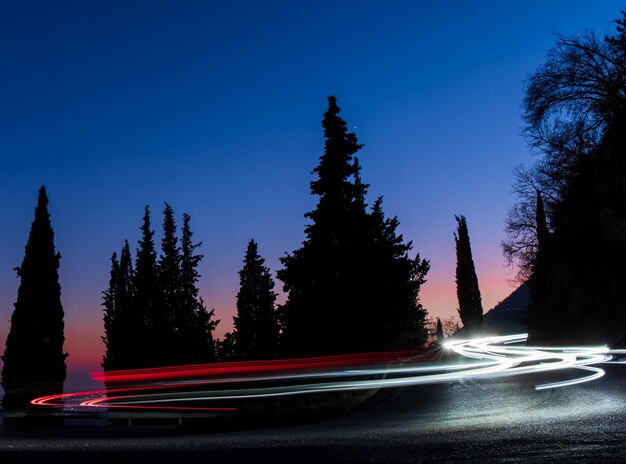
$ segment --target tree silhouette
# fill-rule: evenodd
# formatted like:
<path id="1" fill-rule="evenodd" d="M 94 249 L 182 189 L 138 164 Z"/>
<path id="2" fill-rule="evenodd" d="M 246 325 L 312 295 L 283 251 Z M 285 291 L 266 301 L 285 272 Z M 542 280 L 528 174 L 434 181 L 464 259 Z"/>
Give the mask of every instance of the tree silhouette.
<path id="1" fill-rule="evenodd" d="M 182 353 L 183 358 L 186 363 L 197 363 L 212 362 L 217 360 L 216 346 L 213 336 L 214 331 L 219 321 L 214 319 L 214 309 L 208 311 L 199 295 L 199 291 L 197 286 L 200 276 L 196 268 L 203 257 L 194 252 L 202 243 L 193 243 L 193 234 L 190 228 L 190 218 L 189 214 L 183 214 L 183 222 L 181 242 L 180 288 L 181 306 L 180 328 L 182 335 L 189 337 L 185 349 Z"/>
<path id="2" fill-rule="evenodd" d="M 626 201 L 624 193 L 626 182 L 626 139 L 623 128 L 626 123 L 626 36 L 626 12 L 617 22 L 617 32 L 601 40 L 591 32 L 578 37 L 558 37 L 557 44 L 549 53 L 545 63 L 529 80 L 524 103 L 527 136 L 543 153 L 541 164 L 531 169 L 535 173 L 543 165 L 549 166 L 554 179 L 561 179 L 545 209 L 549 228 L 543 226 L 541 215 L 528 223 L 537 228 L 534 238 L 537 252 L 530 261 L 532 273 L 530 280 L 531 306 L 530 339 L 537 343 L 626 343 L 626 313 L 622 310 L 626 304 L 626 271 L 622 263 L 626 260 L 626 237 L 623 231 L 626 220 Z M 528 195 L 519 201 L 529 203 L 532 197 Z M 543 197 L 547 190 L 540 188 Z"/>
<path id="3" fill-rule="evenodd" d="M 405 243 L 402 235 L 397 234 L 398 221 L 396 217 L 386 219 L 382 207 L 382 198 L 377 198 L 367 218 L 368 226 L 365 230 L 364 245 L 361 249 L 366 252 L 358 255 L 355 261 L 361 271 L 352 282 L 358 307 L 363 308 L 365 327 L 361 329 L 371 342 L 366 342 L 362 350 L 374 349 L 379 350 L 414 349 L 423 345 L 428 337 L 426 322 L 427 313 L 419 301 L 419 291 L 430 268 L 429 262 L 420 258 L 419 254 L 412 260 L 408 254 L 412 247 L 412 242 Z"/>
<path id="4" fill-rule="evenodd" d="M 437 344 L 442 345 L 444 344 L 445 338 L 443 327 L 441 320 L 437 318 L 436 330 L 435 335 Z"/>
<path id="5" fill-rule="evenodd" d="M 626 103 L 626 34 L 624 27 L 626 14 L 623 10 L 621 19 L 616 20 L 617 26 L 615 34 L 602 38 L 590 31 L 572 37 L 557 35 L 556 44 L 548 53 L 544 64 L 528 79 L 523 103 L 525 127 L 524 132 L 533 149 L 543 155 L 529 168 L 517 167 L 515 174 L 517 179 L 513 188 L 519 199 L 509 212 L 506 222 L 507 238 L 503 243 L 503 252 L 509 264 L 516 264 L 519 271 L 518 281 L 523 282 L 531 276 L 537 247 L 535 225 L 535 191 L 541 191 L 545 207 L 547 222 L 551 230 L 555 213 L 574 180 L 585 167 L 581 166 L 583 160 L 594 156 L 598 151 L 608 130 L 623 113 Z"/>
<path id="6" fill-rule="evenodd" d="M 5 391 L 3 402 L 5 409 L 10 408 L 27 406 L 32 398 L 37 396 L 61 393 L 66 375 L 65 359 L 68 355 L 63 351 L 64 337 L 64 313 L 61 301 L 61 291 L 58 274 L 60 255 L 56 252 L 54 244 L 54 235 L 48 210 L 48 199 L 45 187 L 41 186 L 22 265 L 16 269 L 20 282 L 17 299 L 11 321 L 11 325 L 3 357 L 2 384 Z"/>
<path id="7" fill-rule="evenodd" d="M 104 326 L 105 334 L 103 338 L 106 349 L 102 365 L 105 370 L 127 369 L 137 367 L 142 364 L 142 350 L 144 349 L 140 335 L 146 332 L 146 321 L 142 314 L 136 311 L 135 304 L 134 272 L 131 253 L 128 242 L 126 240 L 118 261 L 116 252 L 113 254 L 109 287 L 104 293 Z"/>
<path id="8" fill-rule="evenodd" d="M 218 341 L 218 345 L 219 361 L 232 361 L 236 359 L 235 350 L 235 338 L 232 332 L 228 332 L 224 334 L 222 339 Z"/>
<path id="9" fill-rule="evenodd" d="M 175 222 L 173 209 L 166 202 L 163 214 L 163 233 L 161 243 L 161 254 L 157 265 L 159 303 L 157 311 L 153 312 L 153 316 L 150 320 L 150 329 L 153 339 L 158 343 L 159 347 L 155 353 L 161 365 L 169 365 L 184 364 L 185 357 L 189 355 L 193 339 L 189 330 L 193 325 L 193 316 L 194 306 L 185 307 L 182 297 L 181 256 L 176 235 L 177 228 Z"/>
<path id="10" fill-rule="evenodd" d="M 455 240 L 457 261 L 456 270 L 457 295 L 459 304 L 459 314 L 465 328 L 470 334 L 475 333 L 480 329 L 483 319 L 483 311 L 480 291 L 472 255 L 469 235 L 465 216 L 455 216 L 458 226 L 457 231 L 454 235 Z"/>
<path id="11" fill-rule="evenodd" d="M 103 339 L 107 348 L 103 363 L 104 370 L 135 368 L 210 362 L 217 360 L 216 347 L 213 338 L 213 332 L 218 322 L 214 318 L 214 310 L 208 311 L 199 295 L 197 284 L 200 277 L 197 268 L 202 256 L 194 252 L 200 244 L 193 243 L 189 215 L 184 214 L 180 243 L 176 235 L 177 230 L 172 207 L 166 203 L 164 210 L 162 252 L 157 259 L 150 222 L 149 210 L 146 206 L 142 228 L 142 236 L 137 253 L 136 269 L 133 270 L 131 254 L 126 242 L 118 262 L 117 255 L 113 255 L 109 287 L 104 293 L 104 311 L 105 335 Z"/>
<path id="12" fill-rule="evenodd" d="M 532 272 L 529 282 L 529 293 L 531 301 L 529 305 L 529 338 L 531 342 L 544 340 L 546 336 L 546 328 L 554 324 L 548 322 L 548 315 L 545 308 L 545 304 L 548 291 L 546 287 L 546 280 L 549 263 L 549 247 L 550 233 L 547 226 L 546 216 L 541 193 L 537 190 L 536 197 L 536 238 L 537 248 L 532 265 Z"/>
<path id="13" fill-rule="evenodd" d="M 418 300 L 418 292 L 428 268 L 428 262 L 407 257 L 412 244 L 404 244 L 402 237 L 396 234 L 398 223 L 397 218 L 385 219 L 380 198 L 369 214 L 366 210 L 365 198 L 367 186 L 361 182 L 359 161 L 354 155 L 361 147 L 354 133 L 348 132 L 346 123 L 340 116 L 335 96 L 328 97 L 328 108 L 322 120 L 325 140 L 324 152 L 314 172 L 318 176 L 311 184 L 311 193 L 319 197 L 316 208 L 305 215 L 312 222 L 305 227 L 306 239 L 300 248 L 282 258 L 283 269 L 278 271 L 278 276 L 283 282 L 289 299 L 281 310 L 284 335 L 283 344 L 285 353 L 291 355 L 311 355 L 368 351 L 395 348 L 417 348 L 423 344 L 427 335 L 425 328 L 425 312 Z"/>
<path id="14" fill-rule="evenodd" d="M 134 286 L 135 290 L 134 308 L 139 318 L 144 320 L 145 322 L 140 332 L 134 334 L 142 349 L 137 358 L 137 365 L 133 368 L 160 366 L 162 361 L 163 345 L 167 340 L 163 338 L 166 331 L 165 323 L 158 282 L 157 258 L 153 238 L 154 232 L 151 228 L 151 224 L 149 207 L 146 205 L 141 229 L 142 236 L 139 242 L 136 256 Z"/>
<path id="15" fill-rule="evenodd" d="M 237 359 L 268 359 L 276 357 L 278 353 L 279 331 L 275 306 L 276 294 L 273 290 L 274 283 L 268 268 L 264 266 L 264 260 L 258 253 L 258 246 L 254 240 L 250 240 L 245 254 L 243 269 L 239 271 L 240 281 L 240 289 L 237 295 L 237 314 L 234 318 L 234 351 Z"/>

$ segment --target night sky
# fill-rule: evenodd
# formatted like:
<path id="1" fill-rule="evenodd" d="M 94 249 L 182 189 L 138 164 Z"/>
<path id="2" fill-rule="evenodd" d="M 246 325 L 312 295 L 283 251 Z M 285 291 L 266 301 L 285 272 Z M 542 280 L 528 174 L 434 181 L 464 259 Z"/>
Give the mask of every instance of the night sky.
<path id="1" fill-rule="evenodd" d="M 306 2 L 83 2 L 13 0 L 0 4 L 0 307 L 0 346 L 2 351 L 19 282 L 12 269 L 21 263 L 40 184 L 47 186 L 57 249 L 62 253 L 60 274 L 66 318 L 66 348 L 71 369 L 97 369 L 103 353 L 101 292 L 107 287 L 111 252 L 119 250 L 126 238 L 135 246 L 145 204 L 152 205 L 154 227 L 159 231 L 164 200 L 172 205 L 180 223 L 182 212 L 190 213 L 195 238 L 202 241 L 201 295 L 221 320 L 217 335 L 231 329 L 242 258 L 248 240 L 254 237 L 272 272 L 279 267 L 278 257 L 297 248 L 304 237 L 305 214 L 317 201 L 308 191 L 323 144 L 320 122 L 328 94 L 336 94 L 345 120 L 365 146 L 359 154 L 370 201 L 383 194 L 385 211 L 401 220 L 400 230 L 432 267 L 421 294 L 424 305 L 433 317 L 456 314 L 454 240 L 455 214 L 466 214 L 485 311 L 513 291 L 500 249 L 506 212 L 511 205 L 512 168 L 533 159 L 521 134 L 520 108 L 524 79 L 541 64 L 557 33 L 572 34 L 588 28 L 604 33 L 613 30 L 620 6 L 609 0 L 438 2 Z"/>

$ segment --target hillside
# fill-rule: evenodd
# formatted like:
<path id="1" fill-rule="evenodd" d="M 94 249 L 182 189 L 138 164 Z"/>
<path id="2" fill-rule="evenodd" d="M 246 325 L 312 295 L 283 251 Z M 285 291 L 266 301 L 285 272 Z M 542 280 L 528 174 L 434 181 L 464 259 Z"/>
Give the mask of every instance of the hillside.
<path id="1" fill-rule="evenodd" d="M 528 284 L 526 282 L 516 289 L 507 297 L 484 315 L 484 320 L 482 328 L 483 332 L 491 334 L 508 334 L 523 333 L 527 332 L 527 324 L 529 297 L 528 288 Z"/>

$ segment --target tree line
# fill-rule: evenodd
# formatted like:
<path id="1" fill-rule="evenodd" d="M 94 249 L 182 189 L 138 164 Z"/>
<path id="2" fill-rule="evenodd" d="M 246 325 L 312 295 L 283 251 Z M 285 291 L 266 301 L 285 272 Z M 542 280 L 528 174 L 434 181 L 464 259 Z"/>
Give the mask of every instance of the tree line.
<path id="1" fill-rule="evenodd" d="M 105 370 L 212 362 L 217 359 L 216 349 L 212 334 L 218 321 L 214 320 L 214 310 L 208 310 L 200 297 L 197 285 L 199 277 L 197 267 L 202 257 L 194 251 L 201 244 L 193 242 L 189 215 L 184 214 L 180 238 L 176 236 L 177 230 L 173 209 L 166 203 L 163 215 L 163 236 L 161 242 L 161 254 L 157 257 L 151 228 L 150 211 L 146 206 L 141 229 L 141 235 L 134 263 L 127 240 L 123 247 L 118 258 L 115 252 L 112 257 L 109 287 L 104 293 L 104 341 L 106 349 L 102 365 Z"/>
<path id="2" fill-rule="evenodd" d="M 243 259 L 233 330 L 217 342 L 213 335 L 218 322 L 199 295 L 199 264 L 203 257 L 197 250 L 201 243 L 193 240 L 190 215 L 184 214 L 179 229 L 172 206 L 164 205 L 160 251 L 155 244 L 149 206 L 145 209 L 135 252 L 126 240 L 119 252 L 112 253 L 109 284 L 103 294 L 105 352 L 102 363 L 104 371 L 213 362 L 220 360 L 241 360 L 395 350 L 420 350 L 428 340 L 427 314 L 418 297 L 430 265 L 417 253 L 411 255 L 412 245 L 398 233 L 399 219 L 385 216 L 380 197 L 370 206 L 365 202 L 368 185 L 362 182 L 357 152 L 362 146 L 340 116 L 336 98 L 331 95 L 323 119 L 324 151 L 314 172 L 318 178 L 311 182 L 311 193 L 319 198 L 315 209 L 305 214 L 309 221 L 301 247 L 281 258 L 282 267 L 277 274 L 288 297 L 284 305 L 276 305 L 275 283 L 254 239 L 249 242 Z M 60 255 L 56 252 L 45 187 L 41 188 L 22 266 L 16 270 L 21 280 L 3 359 L 4 407 L 23 406 L 34 397 L 61 391 L 66 375 L 63 314 L 58 277 Z M 458 216 L 455 237 L 457 257 L 456 276 L 460 318 L 469 334 L 478 331 L 482 322 L 482 306 L 465 217 Z M 444 329 L 439 323 L 438 338 L 441 343 Z"/>

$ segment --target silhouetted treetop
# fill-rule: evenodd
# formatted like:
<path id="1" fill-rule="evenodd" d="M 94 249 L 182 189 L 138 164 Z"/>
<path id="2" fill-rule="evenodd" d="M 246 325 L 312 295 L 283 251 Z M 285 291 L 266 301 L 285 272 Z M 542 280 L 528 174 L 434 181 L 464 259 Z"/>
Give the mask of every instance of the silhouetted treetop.
<path id="1" fill-rule="evenodd" d="M 15 269 L 20 279 L 17 298 L 11 320 L 11 326 L 7 339 L 3 358 L 2 382 L 5 392 L 4 407 L 26 406 L 33 396 L 61 392 L 66 375 L 65 359 L 68 355 L 63 351 L 64 339 L 64 313 L 61 301 L 61 290 L 58 273 L 60 257 L 55 248 L 54 235 L 48 210 L 48 199 L 45 187 L 41 187 L 30 232 L 21 266 Z"/>
<path id="2" fill-rule="evenodd" d="M 348 179 L 355 174 L 355 167 L 352 163 L 352 157 L 363 145 L 358 143 L 356 135 L 347 131 L 347 123 L 338 116 L 340 109 L 334 96 L 329 96 L 328 101 L 328 109 L 324 115 L 322 122 L 325 140 L 324 153 L 320 158 L 320 162 L 314 171 L 318 175 L 318 179 L 311 182 L 311 193 L 322 198 L 326 196 L 338 196 L 337 200 L 350 201 L 353 185 Z"/>
<path id="3" fill-rule="evenodd" d="M 289 299 L 280 310 L 284 333 L 283 344 L 284 352 L 289 355 L 310 355 L 420 347 L 427 335 L 424 325 L 425 313 L 418 300 L 419 288 L 428 269 L 428 262 L 419 258 L 411 259 L 408 254 L 412 244 L 405 244 L 401 235 L 397 234 L 398 220 L 384 217 L 380 198 L 369 213 L 366 209 L 367 184 L 361 181 L 359 159 L 354 156 L 362 146 L 357 140 L 356 135 L 347 131 L 347 123 L 340 117 L 336 97 L 330 96 L 322 121 L 324 136 L 324 151 L 314 172 L 318 178 L 311 182 L 311 193 L 320 197 L 315 209 L 304 215 L 312 221 L 305 228 L 306 239 L 300 248 L 282 258 L 283 269 L 278 271 L 278 276 L 283 282 Z"/>
<path id="4" fill-rule="evenodd" d="M 248 244 L 243 262 L 243 268 L 239 271 L 240 281 L 240 289 L 237 295 L 237 314 L 234 318 L 234 329 L 233 336 L 235 356 L 239 359 L 268 359 L 276 357 L 278 353 L 279 337 L 279 330 L 275 305 L 276 294 L 273 290 L 274 283 L 269 270 L 264 264 L 264 259 L 258 254 L 258 245 L 253 239 Z"/>
<path id="5" fill-rule="evenodd" d="M 537 249 L 535 223 L 535 196 L 538 189 L 542 194 L 548 228 L 552 229 L 553 216 L 559 204 L 567 193 L 572 181 L 579 174 L 581 160 L 597 152 L 609 127 L 624 116 L 626 109 L 626 59 L 624 26 L 626 17 L 622 11 L 622 17 L 616 21 L 616 33 L 603 38 L 590 31 L 572 37 L 557 35 L 556 45 L 549 51 L 544 64 L 529 78 L 526 84 L 526 94 L 523 102 L 525 127 L 525 134 L 531 146 L 541 152 L 542 156 L 531 168 L 517 168 L 514 190 L 520 200 L 510 209 L 506 222 L 507 238 L 503 243 L 503 252 L 509 264 L 517 264 L 519 270 L 518 281 L 524 281 L 530 276 L 534 257 Z"/>
<path id="6" fill-rule="evenodd" d="M 149 211 L 146 206 L 141 230 L 142 236 L 138 246 L 135 270 L 127 242 L 124 247 L 118 262 L 117 254 L 113 254 L 109 287 L 104 293 L 105 342 L 107 349 L 103 363 L 105 370 L 189 364 L 211 362 L 217 359 L 216 347 L 213 338 L 213 332 L 218 322 L 214 318 L 214 311 L 207 309 L 199 295 L 197 284 L 200 276 L 197 267 L 203 256 L 195 253 L 200 244 L 193 241 L 189 215 L 183 214 L 183 223 L 179 240 L 173 209 L 166 202 L 163 214 L 163 233 L 161 243 L 161 253 L 158 257 L 155 249 Z"/>
<path id="7" fill-rule="evenodd" d="M 458 311 L 465 328 L 469 333 L 474 333 L 480 329 L 483 321 L 483 312 L 481 296 L 478 284 L 478 280 L 473 260 L 469 235 L 466 220 L 464 216 L 455 216 L 458 226 L 457 231 L 454 235 L 457 261 L 456 268 L 456 274 L 457 294 L 459 305 Z"/>
<path id="8" fill-rule="evenodd" d="M 531 299 L 529 318 L 530 339 L 535 343 L 623 343 L 626 339 L 625 286 L 626 237 L 623 232 L 626 221 L 626 132 L 626 65 L 625 34 L 626 16 L 622 11 L 622 17 L 616 21 L 616 32 L 602 39 L 589 31 L 578 37 L 558 36 L 556 45 L 549 53 L 545 63 L 529 80 L 524 104 L 527 135 L 531 143 L 543 152 L 542 159 L 525 172 L 519 183 L 521 192 L 519 204 L 511 211 L 527 211 L 524 215 L 510 215 L 508 224 L 510 252 L 527 249 L 533 252 L 509 255 L 522 261 L 521 268 L 530 272 L 529 288 Z"/>

